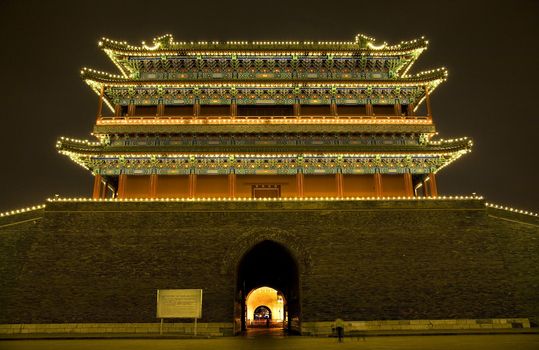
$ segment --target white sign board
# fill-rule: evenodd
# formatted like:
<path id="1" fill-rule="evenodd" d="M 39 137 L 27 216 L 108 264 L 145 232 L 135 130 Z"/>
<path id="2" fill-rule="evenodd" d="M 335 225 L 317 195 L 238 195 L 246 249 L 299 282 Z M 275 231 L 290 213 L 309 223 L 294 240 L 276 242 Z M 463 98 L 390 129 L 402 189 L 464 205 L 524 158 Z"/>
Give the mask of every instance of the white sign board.
<path id="1" fill-rule="evenodd" d="M 172 289 L 168 290 L 157 290 L 157 318 L 201 318 L 202 314 L 202 289 Z"/>

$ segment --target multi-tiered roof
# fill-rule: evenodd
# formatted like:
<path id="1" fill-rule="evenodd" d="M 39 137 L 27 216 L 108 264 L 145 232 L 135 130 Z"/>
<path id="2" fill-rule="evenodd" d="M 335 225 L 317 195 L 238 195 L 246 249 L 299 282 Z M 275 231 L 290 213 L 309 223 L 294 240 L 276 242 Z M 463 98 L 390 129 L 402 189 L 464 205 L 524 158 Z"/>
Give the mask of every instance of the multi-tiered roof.
<path id="1" fill-rule="evenodd" d="M 117 75 L 86 69 L 81 70 L 82 78 L 100 97 L 100 105 L 109 106 L 110 116 L 100 110 L 94 129 L 98 142 L 61 139 L 58 143 L 59 151 L 100 176 L 114 176 L 122 174 L 297 174 L 372 174 L 433 174 L 471 149 L 471 142 L 465 138 L 447 141 L 431 141 L 436 132 L 431 116 L 429 96 L 448 75 L 444 68 L 412 74 L 408 71 L 429 43 L 423 38 L 394 45 L 376 44 L 374 39 L 360 34 L 351 42 L 175 42 L 170 34 L 154 39 L 150 45 L 135 46 L 103 38 L 99 45 L 121 72 Z M 427 115 L 417 116 L 418 107 L 427 99 Z"/>

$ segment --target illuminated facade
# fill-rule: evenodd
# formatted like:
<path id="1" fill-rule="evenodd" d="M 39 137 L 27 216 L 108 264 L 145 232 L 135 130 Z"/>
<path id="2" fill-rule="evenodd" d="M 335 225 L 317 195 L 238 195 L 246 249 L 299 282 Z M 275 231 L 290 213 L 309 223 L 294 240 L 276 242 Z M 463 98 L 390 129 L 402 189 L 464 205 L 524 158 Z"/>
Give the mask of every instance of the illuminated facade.
<path id="1" fill-rule="evenodd" d="M 57 145 L 59 151 L 95 174 L 93 198 L 241 198 L 396 197 L 437 196 L 435 173 L 471 149 L 471 141 L 465 138 L 446 141 L 432 141 L 436 133 L 428 97 L 448 75 L 444 68 L 413 74 L 408 73 L 415 60 L 428 46 L 423 38 L 394 45 L 376 44 L 374 39 L 359 34 L 353 42 L 200 42 L 196 43 L 174 42 L 171 35 L 155 38 L 151 45 L 133 46 L 126 43 L 104 39 L 98 44 L 118 68 L 121 74 L 114 75 L 89 69 L 82 69 L 82 78 L 99 96 L 98 114 L 93 134 L 100 141 L 92 142 L 61 138 Z M 426 114 L 417 115 L 421 103 L 426 103 Z"/>
<path id="2" fill-rule="evenodd" d="M 95 175 L 93 198 L 49 198 L 45 204 L 0 214 L 0 334 L 53 333 L 105 334 L 159 334 L 162 326 L 156 318 L 155 291 L 165 289 L 202 289 L 203 297 L 199 334 L 211 336 L 239 334 L 251 327 L 278 327 L 306 335 L 331 335 L 337 317 L 346 321 L 345 332 L 481 330 L 488 328 L 526 328 L 539 323 L 539 239 L 539 214 L 486 203 L 482 196 L 439 196 L 435 173 L 471 150 L 470 139 L 436 140 L 429 95 L 448 77 L 445 68 L 409 75 L 412 65 L 428 44 L 423 38 L 390 46 L 359 34 L 353 42 L 175 42 L 168 34 L 140 47 L 105 39 L 99 45 L 119 69 L 119 76 L 83 68 L 82 77 L 100 98 L 94 132 L 97 142 L 60 138 L 57 150 Z M 164 322 L 164 333 L 191 334 L 193 320 L 173 319 Z"/>

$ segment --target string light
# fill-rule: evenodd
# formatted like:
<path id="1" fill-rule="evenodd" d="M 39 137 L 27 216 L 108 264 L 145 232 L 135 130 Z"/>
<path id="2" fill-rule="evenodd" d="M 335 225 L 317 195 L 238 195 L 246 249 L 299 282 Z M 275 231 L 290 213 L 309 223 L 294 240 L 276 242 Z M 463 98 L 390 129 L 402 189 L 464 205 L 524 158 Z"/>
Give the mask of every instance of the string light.
<path id="1" fill-rule="evenodd" d="M 472 142 L 468 137 L 460 137 L 462 138 L 450 139 L 442 139 L 435 141 L 429 141 L 429 144 L 433 145 L 437 145 L 455 143 L 459 143 L 463 141 L 467 141 Z M 470 146 L 474 145 L 472 144 L 474 143 L 470 143 Z"/>
<path id="2" fill-rule="evenodd" d="M 183 81 L 135 80 L 128 77 L 95 71 L 91 73 L 89 69 L 83 70 L 80 72 L 88 85 L 123 87 L 128 87 L 155 88 L 165 86 L 171 88 L 176 88 L 197 87 L 202 89 L 206 87 L 225 88 L 279 88 L 283 89 L 298 88 L 327 88 L 328 86 L 338 88 L 365 88 L 372 87 L 376 88 L 389 87 L 423 87 L 427 86 L 433 90 L 442 82 L 445 81 L 448 75 L 446 71 L 442 69 L 423 74 L 406 76 L 399 80 L 333 80 L 329 79 L 319 80 L 300 81 L 281 79 L 270 82 L 255 80 L 251 81 L 247 80 L 241 80 L 225 83 L 218 81 L 200 79 Z"/>
<path id="3" fill-rule="evenodd" d="M 424 197 L 420 196 L 416 197 L 399 196 L 393 197 L 333 197 L 286 197 L 264 198 L 240 197 L 223 197 L 217 198 L 213 197 L 205 198 L 129 198 L 87 198 L 83 197 L 75 198 L 66 198 L 62 197 L 48 198 L 46 202 L 206 202 L 210 201 L 227 202 L 233 201 L 238 202 L 282 202 L 299 201 L 303 202 L 308 201 L 416 201 L 451 200 L 455 201 L 484 200 L 484 196 L 471 195 L 473 196 L 444 196 Z M 512 212 L 513 213 L 526 215 L 534 217 L 539 217 L 538 213 L 490 203 L 486 202 L 484 207 Z M 0 217 L 5 217 L 29 212 L 42 210 L 46 208 L 46 204 L 43 204 L 4 212 L 0 213 Z"/>
<path id="4" fill-rule="evenodd" d="M 34 211 L 41 210 L 45 208 L 47 206 L 44 204 L 40 205 L 38 205 L 24 208 L 15 210 L 8 211 L 6 212 L 0 213 L 0 217 L 4 217 L 19 214 Z"/>
<path id="5" fill-rule="evenodd" d="M 84 197 L 74 198 L 50 198 L 46 200 L 49 202 L 307 202 L 311 201 L 315 202 L 326 201 L 404 201 L 415 202 L 426 201 L 447 200 L 456 201 L 483 200 L 482 196 L 473 195 L 471 196 L 442 196 L 424 197 L 420 196 L 416 197 L 410 196 L 362 197 L 344 197 L 330 196 L 308 197 L 270 197 L 264 198 L 242 197 L 205 197 L 183 198 L 179 197 L 161 198 L 88 198 Z"/>
<path id="6" fill-rule="evenodd" d="M 444 156 L 452 156 L 456 153 L 463 152 L 466 150 L 460 150 L 453 152 L 414 153 L 333 153 L 329 152 L 322 155 L 319 153 L 312 153 L 308 152 L 302 153 L 291 153 L 271 154 L 227 153 L 168 153 L 164 154 L 156 153 L 140 153 L 134 154 L 126 152 L 124 153 L 113 153 L 101 154 L 97 157 L 102 158 L 133 157 L 134 159 L 149 158 L 155 157 L 156 159 L 168 157 L 170 158 L 179 157 L 187 158 L 191 157 L 200 158 L 227 158 L 231 157 L 238 158 L 265 158 L 282 159 L 286 157 L 294 159 L 299 157 L 310 158 L 329 158 L 333 157 L 370 158 L 381 157 L 396 158 L 411 157 L 426 158 Z M 81 153 L 71 152 L 74 154 L 85 156 L 91 156 L 95 153 Z M 69 151 L 61 149 L 61 152 L 71 153 Z"/>
<path id="7" fill-rule="evenodd" d="M 375 45 L 375 39 L 363 34 L 357 34 L 354 41 L 338 41 L 322 42 L 306 41 L 302 42 L 296 41 L 229 41 L 223 44 L 217 41 L 181 42 L 174 42 L 172 34 L 166 34 L 153 39 L 153 43 L 150 47 L 144 41 L 141 46 L 130 45 L 123 41 L 119 41 L 103 38 L 98 43 L 111 58 L 122 74 L 117 75 L 85 68 L 81 72 L 85 81 L 92 87 L 96 94 L 100 94 L 102 86 L 128 87 L 132 86 L 143 87 L 191 87 L 195 86 L 222 87 L 268 88 L 291 87 L 326 87 L 330 85 L 343 88 L 372 87 L 420 87 L 429 86 L 431 93 L 442 82 L 447 79 L 447 71 L 443 68 L 423 72 L 413 75 L 407 75 L 407 71 L 420 54 L 426 49 L 428 42 L 424 38 L 406 41 L 391 46 L 386 43 Z M 392 70 L 402 72 L 398 74 L 399 80 L 378 81 L 374 80 L 365 80 L 361 82 L 324 80 L 319 82 L 308 82 L 288 84 L 284 80 L 278 84 L 262 84 L 258 82 L 254 85 L 247 82 L 237 82 L 226 84 L 213 81 L 206 82 L 201 80 L 179 82 L 166 81 L 162 82 L 135 80 L 129 74 L 130 68 L 127 57 L 162 57 L 183 55 L 200 57 L 216 55 L 226 57 L 239 55 L 248 56 L 296 55 L 298 51 L 306 56 L 321 55 L 325 57 L 350 57 L 360 53 L 358 57 L 370 56 L 375 57 L 387 56 L 407 60 L 405 64 L 399 64 Z M 109 96 L 105 94 L 105 102 L 109 109 L 114 110 Z M 278 51 L 262 51 L 258 50 L 267 47 L 275 47 Z M 232 46 L 244 47 L 243 51 L 234 51 Z M 331 51 L 331 47 L 339 48 L 336 52 Z M 281 51 L 289 47 L 291 52 Z M 416 110 L 419 104 L 415 105 Z"/>
<path id="8" fill-rule="evenodd" d="M 84 149 L 78 150 L 68 145 L 57 145 L 59 153 L 68 156 L 77 164 L 88 170 L 117 169 L 121 162 L 129 162 L 129 170 L 154 168 L 184 170 L 194 168 L 206 160 L 217 159 L 223 160 L 223 163 L 213 164 L 213 167 L 228 172 L 235 168 L 248 168 L 252 171 L 271 168 L 277 173 L 288 173 L 301 168 L 312 169 L 320 165 L 315 161 L 321 159 L 331 164 L 327 165 L 332 168 L 328 173 L 333 173 L 337 167 L 354 169 L 361 168 L 365 172 L 386 168 L 397 171 L 410 168 L 416 168 L 424 172 L 437 172 L 470 151 L 465 143 L 460 142 L 460 147 L 451 152 L 434 151 L 430 153 L 323 153 L 283 153 L 279 154 L 219 153 L 167 153 L 163 154 L 153 153 L 97 153 L 103 149 L 97 148 L 92 150 Z M 233 159 L 247 161 L 251 159 L 279 160 L 281 166 L 262 164 L 236 164 Z M 361 160 L 363 164 L 357 164 L 353 160 Z M 167 163 L 167 161 L 179 161 L 179 163 Z M 387 159 L 391 163 L 384 163 Z M 413 164 L 406 164 L 409 160 Z"/>
<path id="9" fill-rule="evenodd" d="M 253 41 L 229 41 L 222 43 L 217 41 L 177 42 L 170 33 L 152 39 L 151 45 L 143 42 L 141 46 L 130 45 L 126 42 L 103 38 L 97 43 L 120 70 L 121 74 L 113 74 L 85 67 L 81 71 L 82 78 L 98 95 L 104 87 L 191 88 L 193 87 L 270 89 L 275 88 L 386 88 L 419 88 L 428 87 L 430 93 L 449 76 L 445 67 L 424 71 L 414 74 L 408 74 L 409 69 L 429 44 L 425 37 L 392 45 L 386 43 L 376 44 L 374 38 L 361 34 L 357 34 L 354 41 Z M 333 80 L 289 81 L 285 80 L 264 82 L 258 81 L 238 81 L 226 83 L 208 80 L 176 81 L 144 81 L 133 78 L 132 72 L 127 64 L 132 57 L 169 59 L 171 55 L 190 57 L 211 56 L 228 57 L 238 55 L 247 57 L 254 56 L 308 57 L 321 56 L 325 59 L 349 58 L 355 56 L 361 58 L 370 57 L 386 59 L 398 58 L 398 80 Z M 421 153 L 326 153 L 322 156 L 318 153 L 249 154 L 211 153 L 196 154 L 192 153 L 168 153 L 164 154 L 148 153 L 137 154 L 125 153 L 95 154 L 107 145 L 101 134 L 101 143 L 63 137 L 55 144 L 60 153 L 68 156 L 84 168 L 89 169 L 88 162 L 93 159 L 133 159 L 146 161 L 175 158 L 199 160 L 209 158 L 240 159 L 297 159 L 301 157 L 306 159 L 331 158 L 382 159 L 413 158 L 438 159 L 443 163 L 436 166 L 435 173 L 471 150 L 473 143 L 467 137 L 445 140 L 429 140 L 433 135 L 429 133 L 425 145 L 455 148 L 452 152 L 435 150 Z M 301 118 L 291 117 L 276 117 L 266 118 L 238 117 L 232 118 L 212 117 L 193 119 L 159 117 L 155 118 L 99 118 L 96 125 L 207 124 L 425 124 L 432 125 L 432 119 L 423 117 L 357 116 L 343 118 L 334 116 L 302 116 Z M 386 201 L 483 200 L 483 196 L 473 196 L 395 197 L 289 197 L 267 198 L 236 197 L 178 198 L 50 198 L 46 202 L 253 202 L 360 201 Z M 1 213 L 0 217 L 45 209 L 45 204 Z M 485 203 L 486 208 L 493 208 L 538 217 L 536 213 Z M 103 100 L 112 111 L 113 107 L 106 93 Z M 427 96 L 423 93 L 415 105 L 415 110 Z"/>
<path id="10" fill-rule="evenodd" d="M 498 205 L 490 203 L 485 203 L 485 206 L 489 208 L 500 209 L 498 210 L 503 210 L 519 214 L 522 214 L 531 216 L 538 217 L 539 215 L 538 213 L 517 209 L 505 206 Z"/>
<path id="11" fill-rule="evenodd" d="M 109 78 L 114 78 L 119 79 L 126 78 L 124 77 L 126 76 L 113 74 L 102 71 L 100 71 L 85 67 L 83 67 L 80 72 L 83 77 L 94 74 L 94 75 L 98 75 L 105 76 Z"/>
<path id="12" fill-rule="evenodd" d="M 92 146 L 100 146 L 104 144 L 100 142 L 92 142 L 88 140 L 84 140 L 76 139 L 72 138 L 60 137 L 61 138 L 57 141 L 56 146 L 59 147 L 65 142 L 75 143 L 78 144 Z"/>
<path id="13" fill-rule="evenodd" d="M 102 74 L 97 72 L 90 74 L 86 70 L 83 74 L 84 80 L 98 96 L 100 96 L 102 87 L 127 88 L 153 88 L 157 89 L 164 88 L 193 88 L 204 89 L 208 88 L 229 89 L 329 89 L 329 87 L 341 89 L 415 88 L 420 91 L 419 102 L 415 104 L 414 111 L 418 111 L 417 110 L 426 97 L 425 91 L 424 87 L 429 87 L 429 95 L 433 93 L 439 85 L 447 79 L 447 73 L 444 69 L 417 76 L 408 76 L 397 81 L 389 80 L 380 81 L 376 80 L 348 81 L 337 80 L 317 81 L 302 81 L 292 82 L 284 80 L 280 82 L 248 81 L 242 81 L 225 83 L 217 81 L 208 80 L 174 81 L 143 81 L 131 79 L 126 75 L 125 77 Z M 109 95 L 105 92 L 104 101 L 111 111 L 115 111 Z M 231 101 L 228 97 L 227 101 Z"/>
<path id="14" fill-rule="evenodd" d="M 224 43 L 216 41 L 176 42 L 171 34 L 166 34 L 153 39 L 149 45 L 143 42 L 141 46 L 130 45 L 125 42 L 103 38 L 98 44 L 121 70 L 121 76 L 86 68 L 80 72 L 87 84 L 99 95 L 106 86 L 103 100 L 112 111 L 111 96 L 123 88 L 155 88 L 158 95 L 164 86 L 169 89 L 180 88 L 259 89 L 331 89 L 332 94 L 339 89 L 367 89 L 369 97 L 373 89 L 394 89 L 399 93 L 408 89 L 419 99 L 420 103 L 414 103 L 416 109 L 425 97 L 427 86 L 431 92 L 447 78 L 447 70 L 443 67 L 409 75 L 407 71 L 429 44 L 423 37 L 389 46 L 386 42 L 377 45 L 375 39 L 363 34 L 358 34 L 353 41 L 327 41 L 323 42 L 305 41 L 231 41 Z M 173 59 L 189 57 L 199 59 L 212 56 L 235 60 L 239 57 L 257 56 L 265 58 L 276 55 L 296 62 L 318 56 L 326 60 L 360 60 L 364 63 L 366 59 L 395 60 L 391 73 L 398 74 L 392 78 L 360 80 L 329 79 L 302 81 L 284 79 L 275 81 L 243 80 L 228 82 L 212 80 L 178 80 L 174 81 L 140 80 L 135 68 L 130 66 L 134 59 L 166 61 Z M 376 170 L 385 167 L 403 169 L 411 167 L 408 163 L 397 164 L 398 158 L 413 159 L 421 169 L 436 172 L 469 151 L 472 145 L 471 140 L 463 139 L 431 141 L 432 133 L 427 132 L 422 146 L 438 146 L 443 149 L 424 149 L 422 153 L 361 153 L 309 154 L 213 154 L 173 153 L 157 154 L 149 152 L 145 154 L 128 152 L 107 153 L 107 135 L 98 132 L 96 136 L 102 142 L 61 138 L 56 146 L 60 153 L 68 156 L 84 168 L 93 170 L 109 166 L 117 161 L 136 162 L 129 164 L 129 168 L 137 169 L 157 166 L 155 161 L 194 158 L 193 162 L 202 162 L 207 158 L 270 159 L 285 158 L 294 164 L 293 168 L 298 169 L 297 158 L 301 157 L 336 162 L 335 158 L 347 157 L 364 161 L 376 158 L 373 166 Z M 205 118 L 151 117 L 99 117 L 95 126 L 120 125 L 236 125 L 240 124 L 267 125 L 279 124 L 288 125 L 343 125 L 366 124 L 397 125 L 433 125 L 431 117 L 366 116 L 337 117 L 333 116 L 271 117 L 267 118 L 253 117 L 225 117 L 212 116 Z M 229 162 L 223 166 L 228 169 L 235 166 Z M 173 163 L 172 168 L 185 167 Z"/>
<path id="15" fill-rule="evenodd" d="M 403 41 L 394 45 L 389 45 L 385 42 L 380 45 L 375 45 L 375 39 L 364 34 L 357 34 L 354 41 L 320 41 L 316 42 L 312 41 L 255 41 L 251 42 L 245 41 L 228 41 L 224 42 L 214 41 L 182 42 L 174 41 L 172 34 L 166 34 L 152 39 L 153 44 L 150 46 L 143 41 L 141 46 L 131 45 L 124 41 L 118 41 L 106 38 L 102 38 L 97 45 L 105 49 L 114 50 L 121 54 L 124 51 L 142 52 L 149 51 L 167 51 L 191 49 L 203 49 L 206 47 L 216 50 L 228 50 L 244 46 L 253 47 L 266 47 L 274 49 L 290 49 L 291 47 L 300 50 L 318 48 L 324 49 L 333 48 L 353 50 L 383 50 L 390 51 L 407 52 L 425 49 L 429 42 L 422 38 L 409 41 Z M 365 47 L 361 46 L 365 43 Z"/>
<path id="16" fill-rule="evenodd" d="M 133 84 L 130 75 L 129 57 L 156 57 L 177 56 L 180 50 L 181 55 L 194 56 L 220 56 L 227 57 L 240 55 L 245 56 L 289 56 L 299 54 L 308 56 L 321 55 L 325 57 L 351 57 L 359 53 L 359 57 L 394 57 L 407 62 L 394 68 L 395 72 L 404 69 L 399 75 L 400 78 L 418 80 L 421 86 L 428 84 L 432 91 L 442 81 L 446 78 L 447 74 L 443 72 L 442 76 L 436 77 L 430 81 L 424 81 L 430 74 L 437 71 L 428 71 L 412 76 L 405 76 L 408 70 L 421 53 L 426 49 L 428 42 L 423 38 L 407 41 L 403 41 L 394 45 L 385 44 L 375 45 L 375 39 L 364 34 L 357 34 L 354 41 L 256 41 L 252 42 L 242 41 L 228 41 L 223 43 L 216 41 L 182 42 L 176 42 L 171 34 L 166 34 L 153 39 L 153 45 L 148 45 L 143 41 L 141 46 L 130 45 L 123 41 L 119 41 L 103 38 L 97 44 L 101 47 L 119 69 L 122 74 L 116 75 L 85 68 L 82 72 L 83 77 L 89 85 L 103 85 Z M 112 110 L 111 102 L 106 96 L 105 101 L 108 107 Z M 397 82 L 397 86 L 412 86 L 415 84 L 403 85 L 405 81 Z M 96 93 L 100 94 L 100 86 L 98 88 L 92 87 Z M 396 81 L 391 81 L 388 86 L 394 85 Z M 240 49 L 243 51 L 237 51 L 233 49 Z M 145 86 L 156 86 L 151 84 Z M 168 86 L 174 85 L 164 84 Z"/>

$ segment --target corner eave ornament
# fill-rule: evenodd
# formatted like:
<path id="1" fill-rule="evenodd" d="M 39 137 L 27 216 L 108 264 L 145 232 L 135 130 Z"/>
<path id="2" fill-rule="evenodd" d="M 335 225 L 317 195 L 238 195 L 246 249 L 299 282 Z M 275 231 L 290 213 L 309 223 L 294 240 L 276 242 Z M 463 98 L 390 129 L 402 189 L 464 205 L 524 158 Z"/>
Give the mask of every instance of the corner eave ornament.
<path id="1" fill-rule="evenodd" d="M 384 49 L 387 45 L 386 41 L 380 45 L 375 45 L 375 43 L 376 39 L 373 38 L 363 34 L 357 34 L 355 38 L 355 43 L 360 47 L 358 48 L 366 49 L 366 48 L 375 50 L 379 50 Z"/>
<path id="2" fill-rule="evenodd" d="M 173 36 L 170 34 L 166 34 L 164 35 L 153 39 L 153 46 L 149 46 L 144 43 L 146 42 L 142 42 L 143 47 L 146 49 L 151 50 L 155 50 L 160 49 L 165 50 L 171 48 L 173 43 Z"/>

